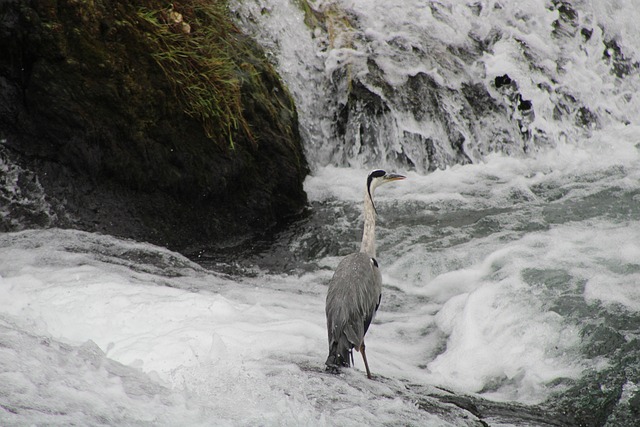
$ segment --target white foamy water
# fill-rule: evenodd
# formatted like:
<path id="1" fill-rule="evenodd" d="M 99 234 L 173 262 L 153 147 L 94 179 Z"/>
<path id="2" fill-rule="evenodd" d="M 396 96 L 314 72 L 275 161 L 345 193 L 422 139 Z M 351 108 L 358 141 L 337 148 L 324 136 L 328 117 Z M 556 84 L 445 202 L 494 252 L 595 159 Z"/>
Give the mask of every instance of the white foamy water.
<path id="1" fill-rule="evenodd" d="M 409 174 L 409 179 L 379 193 L 377 203 L 381 218 L 380 259 L 386 284 L 393 287 L 392 296 L 400 294 L 404 305 L 378 315 L 383 324 L 370 334 L 388 336 L 411 336 L 401 347 L 414 349 L 415 365 L 425 367 L 421 374 L 427 381 L 465 392 L 481 392 L 492 398 L 532 403 L 542 401 L 553 389 L 546 386 L 557 378 L 577 378 L 590 363 L 581 356 L 581 319 L 568 318 L 559 307 L 565 297 L 579 298 L 584 306 L 596 303 L 637 312 L 638 258 L 634 257 L 640 247 L 640 224 L 636 215 L 640 208 L 640 169 L 638 145 L 640 134 L 637 128 L 626 128 L 610 134 L 598 134 L 583 145 L 562 145 L 524 160 L 495 155 L 482 164 L 455 167 L 427 175 Z M 358 191 L 344 186 L 345 178 L 353 182 L 366 171 L 348 171 L 329 167 L 308 180 L 310 196 L 325 200 L 359 200 Z M 608 205 L 609 191 L 615 199 L 628 197 L 629 207 Z"/>
<path id="2" fill-rule="evenodd" d="M 325 355 L 324 294 L 327 271 L 301 276 L 266 276 L 255 279 L 230 279 L 205 271 L 180 256 L 155 247 L 82 232 L 53 230 L 13 233 L 0 236 L 0 362 L 3 384 L 1 425 L 40 423 L 48 425 L 86 424 L 215 425 L 355 425 L 360 423 L 401 420 L 439 425 L 449 424 L 417 409 L 411 401 L 390 398 L 382 402 L 369 401 L 372 395 L 390 392 L 384 384 L 369 383 L 360 372 L 348 372 L 344 379 L 321 373 Z M 346 394 L 345 402 L 333 403 L 336 394 Z"/>
<path id="3" fill-rule="evenodd" d="M 432 390 L 436 386 L 504 401 L 539 402 L 565 387 L 562 379 L 575 379 L 607 360 L 590 360 L 581 353 L 581 319 L 562 311 L 563 298 L 575 298 L 585 307 L 597 302 L 616 310 L 637 310 L 638 254 L 640 250 L 640 223 L 634 217 L 618 217 L 606 206 L 585 214 L 568 212 L 581 207 L 590 197 L 611 191 L 632 195 L 631 203 L 640 204 L 640 157 L 636 146 L 640 131 L 600 134 L 583 147 L 566 146 L 525 159 L 496 156 L 481 164 L 456 167 L 423 176 L 409 172 L 407 180 L 383 187 L 377 194 L 379 217 L 379 258 L 385 283 L 381 309 L 367 336 L 370 364 L 379 381 L 366 381 L 361 360 L 341 377 L 321 373 L 326 353 L 324 302 L 327 282 L 340 257 L 328 256 L 317 260 L 318 268 L 312 273 L 260 274 L 253 278 L 229 277 L 210 272 L 177 254 L 145 244 L 75 231 L 47 230 L 0 235 L 0 265 L 1 371 L 9 392 L 2 395 L 2 425 L 30 422 L 59 423 L 234 425 L 344 425 L 397 423 L 439 425 L 466 424 L 422 411 L 410 399 L 393 398 L 393 381 L 406 381 Z M 326 167 L 308 179 L 305 186 L 312 201 L 326 205 L 360 205 L 366 171 Z M 340 245 L 357 247 L 359 219 L 354 217 L 353 240 Z M 602 150 L 617 154 L 602 159 Z"/>

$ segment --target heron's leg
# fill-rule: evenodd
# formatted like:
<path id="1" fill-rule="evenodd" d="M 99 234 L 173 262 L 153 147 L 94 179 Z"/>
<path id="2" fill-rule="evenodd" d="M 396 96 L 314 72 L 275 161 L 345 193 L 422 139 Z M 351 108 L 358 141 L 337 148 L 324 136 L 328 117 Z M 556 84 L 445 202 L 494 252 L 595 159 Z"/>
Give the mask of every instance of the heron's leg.
<path id="1" fill-rule="evenodd" d="M 360 351 L 362 355 L 365 366 L 366 371 L 368 379 L 372 379 L 372 378 L 368 364 L 365 351 L 365 345 L 363 341 L 360 347 Z"/>

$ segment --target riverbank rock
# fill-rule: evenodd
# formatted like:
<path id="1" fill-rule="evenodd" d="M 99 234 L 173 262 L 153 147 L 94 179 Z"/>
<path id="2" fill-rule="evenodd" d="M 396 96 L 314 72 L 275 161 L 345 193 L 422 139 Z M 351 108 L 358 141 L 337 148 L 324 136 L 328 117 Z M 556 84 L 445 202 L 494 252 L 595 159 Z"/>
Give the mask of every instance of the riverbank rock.
<path id="1" fill-rule="evenodd" d="M 4 231 L 37 226 L 70 227 L 144 240 L 179 250 L 201 244 L 214 245 L 268 228 L 301 211 L 307 200 L 301 184 L 308 171 L 297 128 L 297 115 L 292 99 L 257 44 L 240 33 L 230 22 L 214 25 L 226 8 L 200 0 L 165 2 L 156 1 L 128 2 L 123 0 L 111 1 L 44 0 L 36 2 L 11 1 L 0 4 L 0 117 L 0 158 L 4 171 L 23 171 L 22 178 L 1 180 L 5 202 L 17 193 L 7 186 L 26 187 L 20 180 L 31 179 L 43 213 L 17 221 L 4 215 L 0 220 Z M 19 197 L 30 197 L 27 191 Z"/>

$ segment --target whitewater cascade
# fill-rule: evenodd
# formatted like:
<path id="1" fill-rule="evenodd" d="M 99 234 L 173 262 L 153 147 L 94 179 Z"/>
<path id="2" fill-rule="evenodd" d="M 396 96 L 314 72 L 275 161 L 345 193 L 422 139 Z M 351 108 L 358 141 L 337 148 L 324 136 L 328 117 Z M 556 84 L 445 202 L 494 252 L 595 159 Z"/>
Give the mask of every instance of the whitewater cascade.
<path id="1" fill-rule="evenodd" d="M 481 161 L 486 154 L 497 151 L 517 155 L 562 141 L 588 137 L 595 129 L 632 123 L 640 105 L 637 94 L 640 84 L 638 76 L 640 31 L 628 14 L 633 2 L 583 1 L 423 1 L 419 0 L 367 1 L 331 1 L 249 0 L 235 3 L 231 8 L 244 29 L 254 35 L 268 51 L 297 102 L 309 162 L 316 165 L 354 166 L 389 165 L 424 172 L 456 164 Z"/>

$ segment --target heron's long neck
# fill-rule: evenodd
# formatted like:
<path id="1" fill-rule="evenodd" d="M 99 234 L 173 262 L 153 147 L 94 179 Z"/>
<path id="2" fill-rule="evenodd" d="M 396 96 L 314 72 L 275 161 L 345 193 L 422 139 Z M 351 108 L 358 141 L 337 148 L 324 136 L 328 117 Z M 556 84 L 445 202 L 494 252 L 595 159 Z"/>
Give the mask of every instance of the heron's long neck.
<path id="1" fill-rule="evenodd" d="M 364 203 L 364 225 L 362 241 L 360 251 L 368 254 L 371 258 L 376 258 L 375 232 L 376 212 L 371 198 L 368 192 L 365 192 Z"/>

